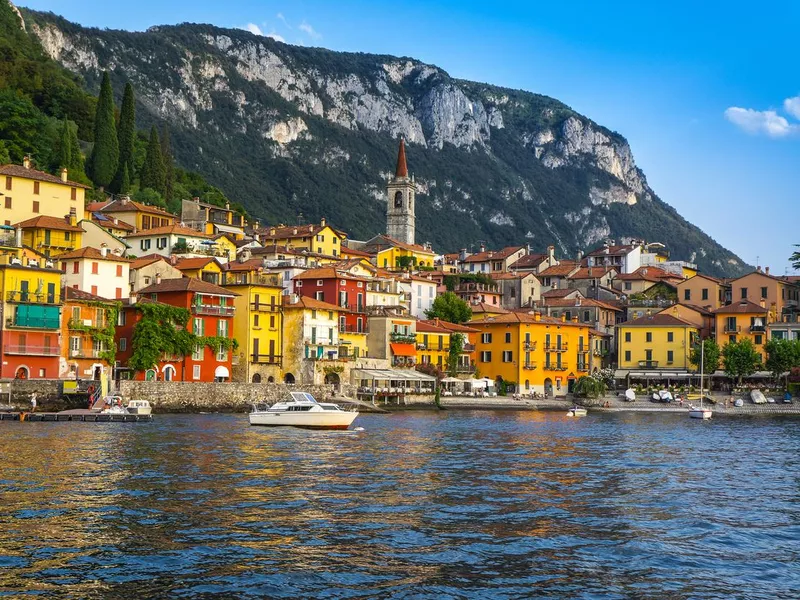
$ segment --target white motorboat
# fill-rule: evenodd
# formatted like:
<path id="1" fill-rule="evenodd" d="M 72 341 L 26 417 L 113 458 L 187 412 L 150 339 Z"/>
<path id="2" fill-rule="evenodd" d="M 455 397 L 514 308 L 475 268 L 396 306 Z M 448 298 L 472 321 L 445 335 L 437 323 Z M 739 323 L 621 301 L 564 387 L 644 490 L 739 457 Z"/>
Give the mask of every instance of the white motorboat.
<path id="1" fill-rule="evenodd" d="M 152 412 L 152 408 L 148 400 L 131 400 L 125 407 L 130 414 L 143 415 L 150 415 Z"/>
<path id="2" fill-rule="evenodd" d="M 577 406 L 574 406 L 568 411 L 567 416 L 572 417 L 578 417 L 587 416 L 588 412 L 586 408 L 581 407 Z"/>
<path id="3" fill-rule="evenodd" d="M 123 404 L 122 398 L 119 396 L 109 395 L 99 399 L 92 405 L 91 410 L 94 412 L 98 412 L 102 414 L 130 414 Z"/>
<path id="4" fill-rule="evenodd" d="M 317 402 L 311 394 L 304 392 L 290 392 L 291 400 L 276 403 L 269 407 L 266 403 L 255 403 L 249 417 L 250 425 L 271 426 L 289 426 L 314 429 L 347 429 L 359 414 L 357 411 L 345 411 L 339 405 L 332 403 Z"/>
<path id="5" fill-rule="evenodd" d="M 751 399 L 754 404 L 763 404 L 767 403 L 767 399 L 761 391 L 757 389 L 755 389 L 750 392 Z"/>

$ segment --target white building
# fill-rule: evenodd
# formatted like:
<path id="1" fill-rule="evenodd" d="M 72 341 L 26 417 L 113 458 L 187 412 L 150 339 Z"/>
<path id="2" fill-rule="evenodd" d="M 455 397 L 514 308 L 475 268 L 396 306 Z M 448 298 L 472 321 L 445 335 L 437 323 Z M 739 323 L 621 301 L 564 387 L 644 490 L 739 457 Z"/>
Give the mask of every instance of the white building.
<path id="1" fill-rule="evenodd" d="M 129 295 L 129 271 L 131 260 L 112 252 L 106 247 L 99 248 L 85 247 L 58 256 L 57 259 L 60 264 L 63 273 L 62 280 L 65 286 L 108 299 L 127 299 Z"/>
<path id="2" fill-rule="evenodd" d="M 437 295 L 437 289 L 438 285 L 436 281 L 424 277 L 413 275 L 405 275 L 399 281 L 400 288 L 408 302 L 409 311 L 412 316 L 423 319 L 427 318 L 424 312 L 431 308 Z"/>
<path id="3" fill-rule="evenodd" d="M 189 253 L 198 252 L 204 255 L 210 254 L 215 244 L 210 236 L 178 224 L 174 224 L 133 233 L 125 237 L 131 248 L 131 253 L 139 256 L 153 253 L 168 257 L 174 253 L 174 247 L 178 244 L 178 253 L 188 251 Z"/>

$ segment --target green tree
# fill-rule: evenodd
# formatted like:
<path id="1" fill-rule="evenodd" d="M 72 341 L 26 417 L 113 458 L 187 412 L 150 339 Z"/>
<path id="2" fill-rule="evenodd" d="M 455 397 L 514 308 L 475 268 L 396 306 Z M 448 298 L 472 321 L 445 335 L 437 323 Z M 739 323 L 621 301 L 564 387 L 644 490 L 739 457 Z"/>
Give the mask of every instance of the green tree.
<path id="1" fill-rule="evenodd" d="M 700 371 L 701 351 L 703 362 L 703 373 L 710 374 L 716 371 L 719 367 L 721 354 L 721 350 L 719 346 L 713 338 L 709 338 L 702 341 L 702 344 L 699 342 L 694 345 L 690 353 L 689 360 Z"/>
<path id="2" fill-rule="evenodd" d="M 575 395 L 582 397 L 593 398 L 597 398 L 605 394 L 607 389 L 604 382 L 591 376 L 582 376 L 575 384 L 573 391 Z"/>
<path id="3" fill-rule="evenodd" d="M 109 186 L 116 174 L 119 160 L 119 146 L 115 121 L 113 93 L 108 72 L 104 72 L 95 115 L 94 145 L 89 164 L 90 175 L 96 186 L 103 187 Z"/>
<path id="4" fill-rule="evenodd" d="M 135 125 L 135 107 L 134 90 L 129 81 L 125 86 L 117 132 L 119 147 L 119 162 L 113 185 L 114 192 L 124 193 L 122 189 L 122 180 L 126 169 L 129 179 L 133 174 L 136 130 Z"/>
<path id="5" fill-rule="evenodd" d="M 459 324 L 469 321 L 472 315 L 472 311 L 467 303 L 452 292 L 447 292 L 436 297 L 430 309 L 425 311 L 427 318 L 431 319 L 438 318 L 450 322 Z"/>
<path id="6" fill-rule="evenodd" d="M 764 348 L 767 354 L 767 358 L 765 362 L 765 368 L 771 372 L 777 380 L 783 374 L 789 372 L 791 368 L 798 365 L 798 343 L 782 339 L 770 339 L 765 343 Z"/>
<path id="7" fill-rule="evenodd" d="M 796 270 L 800 270 L 800 251 L 795 251 L 790 257 L 790 259 L 789 259 L 792 263 L 793 268 Z M 800 247 L 800 245 L 795 245 L 795 247 Z"/>
<path id="8" fill-rule="evenodd" d="M 750 339 L 745 338 L 737 342 L 730 342 L 726 344 L 722 351 L 722 357 L 723 369 L 729 377 L 736 379 L 738 384 L 741 384 L 742 378 L 753 374 L 761 364 L 761 356 Z"/>
<path id="9" fill-rule="evenodd" d="M 118 191 L 121 194 L 125 195 L 129 194 L 131 186 L 130 178 L 128 169 L 128 165 L 123 165 L 123 172 L 121 180 Z"/>
<path id="10" fill-rule="evenodd" d="M 0 140 L 0 164 L 5 164 L 10 163 L 10 157 L 9 153 L 2 140 Z"/>
<path id="11" fill-rule="evenodd" d="M 68 120 L 64 118 L 62 125 L 59 146 L 59 167 L 64 168 L 69 168 L 73 161 L 72 158 L 72 147 L 70 135 L 70 130 Z"/>
<path id="12" fill-rule="evenodd" d="M 456 332 L 450 334 L 448 359 L 447 360 L 448 374 L 452 377 L 456 377 L 460 356 L 464 349 L 465 340 L 465 336 L 461 333 Z"/>
<path id="13" fill-rule="evenodd" d="M 137 191 L 132 195 L 132 199 L 138 202 L 162 208 L 166 208 L 166 205 L 161 194 L 151 188 L 145 188 Z"/>
<path id="14" fill-rule="evenodd" d="M 153 126 L 150 132 L 150 136 L 144 162 L 140 174 L 140 189 L 144 189 L 149 188 L 156 191 L 163 198 L 164 194 L 165 180 L 165 171 L 157 129 Z"/>
<path id="15" fill-rule="evenodd" d="M 160 144 L 161 144 L 161 152 L 164 169 L 164 199 L 169 207 L 173 199 L 175 180 L 174 160 L 172 154 L 169 130 L 167 125 L 165 124 L 162 129 Z"/>

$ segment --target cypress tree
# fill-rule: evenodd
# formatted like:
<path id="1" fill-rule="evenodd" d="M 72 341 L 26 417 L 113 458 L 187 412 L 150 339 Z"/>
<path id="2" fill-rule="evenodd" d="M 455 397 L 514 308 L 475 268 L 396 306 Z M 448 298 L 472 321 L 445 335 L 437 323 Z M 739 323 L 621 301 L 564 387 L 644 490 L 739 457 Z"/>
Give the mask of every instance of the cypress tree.
<path id="1" fill-rule="evenodd" d="M 113 93 L 108 72 L 104 72 L 95 117 L 94 145 L 89 164 L 91 177 L 96 186 L 106 187 L 111 183 L 117 171 L 119 156 L 119 146 L 115 121 Z"/>
<path id="2" fill-rule="evenodd" d="M 131 186 L 127 163 L 123 165 L 123 170 L 118 192 L 123 195 L 128 195 Z"/>
<path id="3" fill-rule="evenodd" d="M 164 193 L 165 171 L 157 129 L 154 125 L 151 129 L 150 136 L 144 163 L 141 170 L 140 177 L 140 189 L 150 188 L 159 193 L 163 197 Z"/>
<path id="4" fill-rule="evenodd" d="M 123 193 L 121 188 L 122 182 L 123 171 L 127 168 L 129 179 L 133 171 L 134 147 L 136 133 L 135 126 L 135 110 L 134 91 L 132 86 L 129 81 L 125 86 L 117 132 L 119 143 L 119 162 L 113 188 L 117 192 Z"/>
<path id="5" fill-rule="evenodd" d="M 164 192 L 163 196 L 168 206 L 173 197 L 174 179 L 174 162 L 171 150 L 169 131 L 168 126 L 165 124 L 162 129 L 161 144 L 161 151 L 165 174 Z"/>

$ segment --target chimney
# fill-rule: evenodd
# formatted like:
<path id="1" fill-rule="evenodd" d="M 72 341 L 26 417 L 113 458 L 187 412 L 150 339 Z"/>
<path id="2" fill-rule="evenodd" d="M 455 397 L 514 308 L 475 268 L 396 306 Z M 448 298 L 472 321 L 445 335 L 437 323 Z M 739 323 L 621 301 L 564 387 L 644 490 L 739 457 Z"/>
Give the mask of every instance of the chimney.
<path id="1" fill-rule="evenodd" d="M 137 300 L 137 293 L 133 291 L 131 291 L 129 295 L 129 300 L 131 305 L 132 305 L 136 304 Z"/>
<path id="2" fill-rule="evenodd" d="M 534 314 L 534 319 L 536 322 L 540 322 L 541 320 L 541 316 L 542 316 L 540 311 L 535 311 Z"/>
<path id="3" fill-rule="evenodd" d="M 276 234 L 276 230 L 273 226 L 269 231 L 270 231 L 270 236 L 275 236 Z"/>
<path id="4" fill-rule="evenodd" d="M 756 267 L 756 272 L 760 273 L 761 271 L 761 267 L 762 266 L 758 265 Z"/>
<path id="5" fill-rule="evenodd" d="M 298 232 L 297 228 L 294 228 L 293 231 L 293 235 L 296 235 Z"/>
<path id="6" fill-rule="evenodd" d="M 485 252 L 485 244 L 483 243 L 481 243 L 479 249 L 479 250 L 481 253 Z"/>
<path id="7" fill-rule="evenodd" d="M 162 277 L 160 272 L 157 272 L 155 275 L 155 283 L 156 285 L 160 285 L 162 280 Z"/>
<path id="8" fill-rule="evenodd" d="M 68 172 L 67 168 L 62 168 L 61 172 L 60 173 L 61 180 L 66 183 L 68 180 Z"/>
<path id="9" fill-rule="evenodd" d="M 565 313 L 562 313 L 561 316 L 561 320 L 562 322 L 566 322 L 566 317 Z"/>
<path id="10" fill-rule="evenodd" d="M 171 254 L 169 258 L 169 261 L 172 266 L 176 265 L 178 260 L 177 257 L 177 256 Z"/>
<path id="11" fill-rule="evenodd" d="M 555 247 L 552 245 L 547 247 L 548 256 L 551 266 L 555 259 L 554 257 Z"/>
<path id="12" fill-rule="evenodd" d="M 118 226 L 119 222 L 118 218 L 114 217 L 116 218 L 113 218 L 113 224 Z"/>
<path id="13" fill-rule="evenodd" d="M 290 294 L 289 294 L 288 298 L 289 300 L 289 304 L 298 304 L 299 300 L 299 298 L 298 294 L 294 293 Z"/>
<path id="14" fill-rule="evenodd" d="M 67 221 L 70 225 L 75 226 L 76 226 L 77 217 L 76 208 L 71 206 Z"/>
<path id="15" fill-rule="evenodd" d="M 101 255 L 103 258 L 107 257 L 108 253 L 108 247 L 106 243 L 101 243 L 100 250 Z"/>
<path id="16" fill-rule="evenodd" d="M 122 205 L 128 205 L 130 202 L 130 197 L 126 195 L 121 197 L 120 201 Z"/>
<path id="17" fill-rule="evenodd" d="M 761 308 L 766 308 L 766 304 L 765 299 L 762 298 L 760 301 L 760 304 Z"/>
<path id="18" fill-rule="evenodd" d="M 588 270 L 588 274 L 590 278 L 592 275 L 592 267 L 589 267 Z M 580 258 L 579 259 L 580 261 Z"/>
<path id="19" fill-rule="evenodd" d="M 27 155 L 23 157 L 23 167 L 26 169 L 30 169 L 31 165 L 31 161 L 30 156 Z"/>
<path id="20" fill-rule="evenodd" d="M 768 275 L 769 275 L 770 270 L 769 266 L 766 266 L 764 269 L 765 274 Z"/>
<path id="21" fill-rule="evenodd" d="M 17 227 L 15 231 L 16 235 L 15 243 L 16 247 L 21 248 L 23 244 L 23 233 L 21 228 Z"/>
<path id="22" fill-rule="evenodd" d="M 225 205 L 226 210 L 230 210 L 230 203 L 228 202 L 226 202 Z"/>
<path id="23" fill-rule="evenodd" d="M 577 254 L 577 262 L 579 263 L 582 261 L 583 257 L 583 252 L 579 250 Z"/>
<path id="24" fill-rule="evenodd" d="M 578 323 L 578 316 L 576 315 L 571 317 L 571 321 L 574 323 Z"/>
<path id="25" fill-rule="evenodd" d="M 326 218 L 324 217 L 322 217 L 320 223 L 321 227 L 325 227 L 326 225 Z"/>

